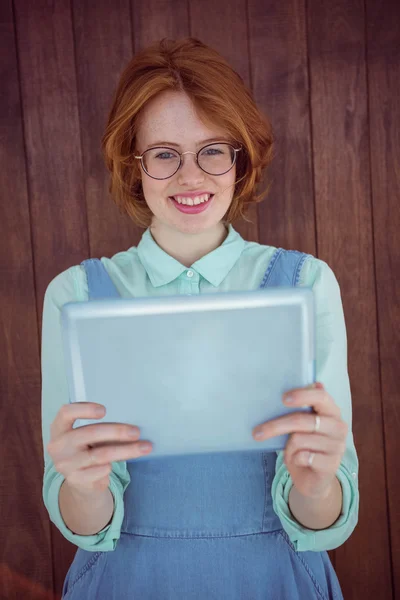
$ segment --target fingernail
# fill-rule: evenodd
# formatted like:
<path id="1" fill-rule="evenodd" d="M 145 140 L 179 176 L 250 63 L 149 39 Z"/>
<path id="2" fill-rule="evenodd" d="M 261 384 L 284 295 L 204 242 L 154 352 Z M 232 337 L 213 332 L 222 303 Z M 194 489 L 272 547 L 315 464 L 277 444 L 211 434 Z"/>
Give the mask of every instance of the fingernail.
<path id="1" fill-rule="evenodd" d="M 294 399 L 292 396 L 288 396 L 286 397 L 285 397 L 284 401 L 287 403 L 292 403 Z"/>
<path id="2" fill-rule="evenodd" d="M 139 444 L 139 447 L 140 451 L 145 452 L 151 450 L 151 444 L 146 442 L 143 442 Z"/>
<path id="3" fill-rule="evenodd" d="M 128 430 L 128 434 L 133 437 L 134 437 L 138 436 L 139 432 L 138 428 L 134 427 L 130 427 Z"/>
<path id="4" fill-rule="evenodd" d="M 256 429 L 253 434 L 256 439 L 260 439 L 262 438 L 264 434 L 262 429 Z"/>

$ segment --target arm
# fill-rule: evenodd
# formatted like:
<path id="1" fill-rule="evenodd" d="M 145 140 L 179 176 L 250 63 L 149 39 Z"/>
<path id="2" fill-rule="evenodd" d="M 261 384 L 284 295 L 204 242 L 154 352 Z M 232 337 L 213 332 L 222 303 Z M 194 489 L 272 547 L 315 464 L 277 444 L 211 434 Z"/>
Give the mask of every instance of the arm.
<path id="1" fill-rule="evenodd" d="M 339 285 L 333 272 L 326 263 L 314 258 L 306 260 L 303 267 L 301 285 L 312 287 L 315 295 L 317 319 L 316 344 L 316 380 L 321 382 L 340 408 L 342 417 L 349 427 L 346 443 L 346 450 L 336 475 L 341 488 L 342 502 L 340 503 L 339 489 L 336 483 L 336 493 L 333 488 L 328 501 L 332 503 L 330 507 L 318 508 L 309 504 L 306 510 L 304 500 L 293 490 L 293 483 L 283 461 L 283 452 L 279 452 L 276 464 L 276 472 L 272 486 L 272 495 L 274 508 L 297 551 L 313 550 L 317 551 L 334 549 L 344 543 L 352 533 L 358 521 L 359 495 L 358 490 L 358 460 L 353 441 L 351 395 L 347 366 L 347 338 Z M 290 504 L 299 519 L 298 521 L 290 509 Z M 338 510 L 340 515 L 334 519 Z"/>
<path id="2" fill-rule="evenodd" d="M 290 491 L 288 503 L 290 511 L 297 522 L 305 528 L 316 530 L 324 529 L 328 528 L 336 522 L 340 515 L 342 510 L 342 489 L 339 481 L 336 477 L 327 495 L 322 498 L 314 499 L 309 497 L 305 497 L 293 486 Z"/>
<path id="3" fill-rule="evenodd" d="M 59 495 L 59 507 L 62 518 L 68 529 L 77 534 L 82 536 L 95 535 L 106 527 L 111 523 L 114 512 L 114 503 L 113 496 L 109 488 L 103 491 L 99 491 L 92 494 L 79 494 L 78 491 L 69 487 L 68 482 L 64 480 L 60 488 Z"/>
<path id="4" fill-rule="evenodd" d="M 60 274 L 50 282 L 45 294 L 43 310 L 41 364 L 42 376 L 42 434 L 44 454 L 43 500 L 51 520 L 57 527 L 64 537 L 80 548 L 90 551 L 113 551 L 119 538 L 124 515 L 123 494 L 130 481 L 130 477 L 125 461 L 113 462 L 110 477 L 109 493 L 97 497 L 96 502 L 100 512 L 86 530 L 83 519 L 88 501 L 71 495 L 63 485 L 65 479 L 63 475 L 57 472 L 47 450 L 50 434 L 50 426 L 61 406 L 70 402 L 64 365 L 60 318 L 61 308 L 68 301 L 87 301 L 87 283 L 85 283 L 85 275 L 80 266 L 74 266 Z M 111 518 L 111 499 L 113 499 L 114 511 Z M 64 520 L 63 514 L 72 527 L 72 531 Z M 76 514 L 82 514 L 82 519 L 76 520 Z M 88 533 L 97 529 L 97 533 Z M 81 533 L 74 533 L 74 528 Z M 64 488 L 60 496 L 60 489 Z M 81 535 L 86 531 L 88 535 Z"/>

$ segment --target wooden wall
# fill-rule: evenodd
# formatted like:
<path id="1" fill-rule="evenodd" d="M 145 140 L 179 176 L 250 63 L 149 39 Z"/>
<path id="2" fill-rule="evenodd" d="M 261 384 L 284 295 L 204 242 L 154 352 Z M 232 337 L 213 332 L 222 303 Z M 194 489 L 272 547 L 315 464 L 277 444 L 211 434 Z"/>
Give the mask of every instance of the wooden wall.
<path id="1" fill-rule="evenodd" d="M 101 157 L 100 144 L 111 99 L 120 74 L 135 51 L 162 37 L 197 37 L 222 53 L 250 86 L 260 107 L 270 116 L 277 140 L 270 195 L 252 214 L 253 224 L 234 224 L 245 237 L 262 243 L 309 252 L 329 263 L 340 282 L 347 326 L 350 376 L 353 398 L 353 429 L 360 462 L 360 519 L 352 538 L 330 554 L 347 600 L 400 598 L 400 485 L 398 480 L 400 313 L 400 183 L 400 3 L 382 0 L 141 0 L 88 1 L 3 0 L 0 4 L 0 184 L 0 352 L 0 453 L 2 469 L 0 488 L 0 598 L 59 599 L 62 583 L 77 548 L 65 540 L 49 520 L 42 501 L 43 462 L 41 432 L 40 338 L 44 292 L 52 277 L 89 257 L 110 256 L 137 243 L 142 232 L 119 213 L 108 195 L 108 176 Z"/>

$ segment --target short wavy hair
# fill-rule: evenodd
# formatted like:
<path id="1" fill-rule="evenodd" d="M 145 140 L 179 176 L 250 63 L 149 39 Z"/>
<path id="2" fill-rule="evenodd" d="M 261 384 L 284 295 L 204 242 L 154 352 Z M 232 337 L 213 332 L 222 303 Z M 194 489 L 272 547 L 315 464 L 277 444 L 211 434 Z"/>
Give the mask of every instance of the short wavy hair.
<path id="1" fill-rule="evenodd" d="M 235 187 L 232 202 L 223 220 L 229 223 L 240 217 L 249 222 L 246 214 L 249 204 L 262 201 L 269 191 L 269 184 L 260 195 L 256 196 L 255 191 L 263 170 L 272 162 L 274 141 L 271 125 L 267 117 L 260 111 L 241 77 L 218 52 L 194 37 L 180 40 L 172 40 L 165 38 L 137 53 L 122 72 L 113 100 L 104 134 L 101 143 L 106 166 L 111 174 L 109 189 L 111 196 L 121 213 L 127 213 L 138 226 L 146 228 L 150 225 L 153 215 L 145 200 L 141 183 L 140 162 L 134 158 L 136 151 L 136 138 L 141 114 L 147 103 L 161 93 L 168 90 L 185 92 L 191 99 L 200 118 L 206 123 L 222 127 L 244 150 L 237 155 Z"/>

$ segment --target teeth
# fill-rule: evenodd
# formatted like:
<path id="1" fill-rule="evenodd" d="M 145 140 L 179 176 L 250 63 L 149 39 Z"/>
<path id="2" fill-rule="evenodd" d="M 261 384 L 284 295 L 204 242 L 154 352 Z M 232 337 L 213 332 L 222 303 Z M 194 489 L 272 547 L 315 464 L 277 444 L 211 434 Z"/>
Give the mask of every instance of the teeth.
<path id="1" fill-rule="evenodd" d="M 188 205 L 197 205 L 204 202 L 208 201 L 210 197 L 210 194 L 205 194 L 194 198 L 190 198 L 182 196 L 174 196 L 175 200 L 179 202 L 177 203 Z"/>

